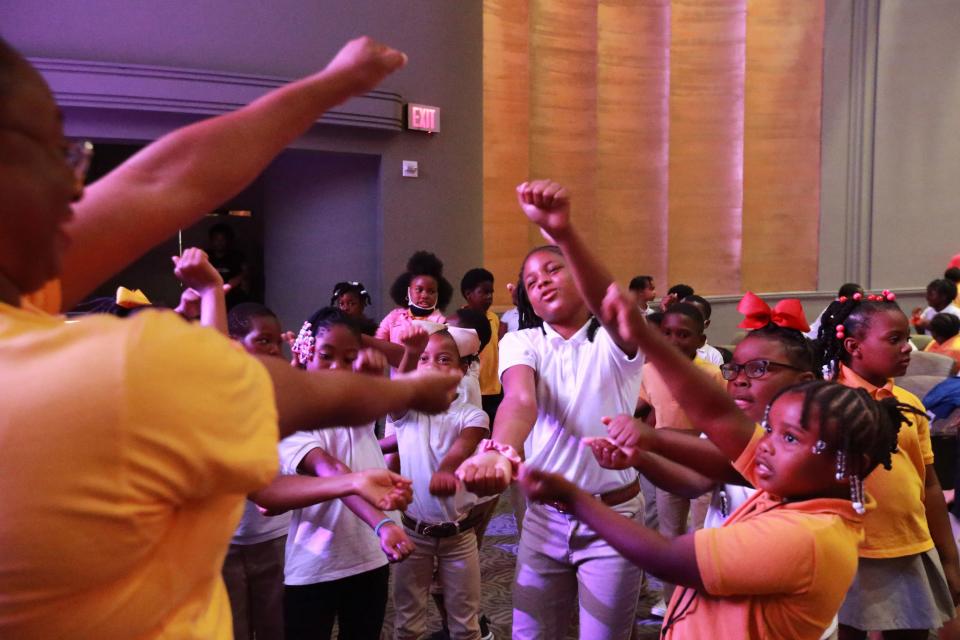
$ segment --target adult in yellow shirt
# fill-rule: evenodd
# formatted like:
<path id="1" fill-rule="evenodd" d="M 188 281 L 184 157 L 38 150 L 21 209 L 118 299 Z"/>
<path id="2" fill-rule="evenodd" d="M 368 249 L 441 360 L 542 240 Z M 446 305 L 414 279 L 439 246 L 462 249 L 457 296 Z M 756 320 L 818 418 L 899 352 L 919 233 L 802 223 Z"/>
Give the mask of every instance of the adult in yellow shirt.
<path id="1" fill-rule="evenodd" d="M 356 380 L 349 374 L 305 374 L 269 357 L 259 361 L 238 351 L 212 330 L 192 327 L 170 313 L 148 311 L 128 320 L 100 316 L 69 325 L 48 314 L 71 307 L 100 283 L 153 245 L 239 191 L 280 151 L 330 107 L 369 90 L 406 60 L 403 54 L 364 38 L 349 42 L 323 71 L 270 93 L 238 111 L 181 129 L 149 146 L 84 192 L 83 179 L 91 148 L 65 141 L 59 111 L 41 76 L 17 53 L 0 39 L 0 386 L 0 501 L 0 638 L 231 638 L 230 608 L 218 573 L 246 494 L 265 485 L 276 474 L 276 439 L 296 429 L 359 423 L 410 406 L 436 411 L 447 407 L 457 381 L 448 379 Z"/>

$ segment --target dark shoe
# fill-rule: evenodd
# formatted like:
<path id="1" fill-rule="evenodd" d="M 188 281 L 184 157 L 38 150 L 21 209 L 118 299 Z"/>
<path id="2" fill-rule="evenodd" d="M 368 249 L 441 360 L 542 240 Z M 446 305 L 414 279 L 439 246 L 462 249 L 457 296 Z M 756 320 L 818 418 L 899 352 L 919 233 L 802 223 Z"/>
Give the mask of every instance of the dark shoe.
<path id="1" fill-rule="evenodd" d="M 481 614 L 479 618 L 479 623 L 481 636 L 481 640 L 495 640 L 495 636 L 489 627 L 489 620 L 485 615 Z"/>

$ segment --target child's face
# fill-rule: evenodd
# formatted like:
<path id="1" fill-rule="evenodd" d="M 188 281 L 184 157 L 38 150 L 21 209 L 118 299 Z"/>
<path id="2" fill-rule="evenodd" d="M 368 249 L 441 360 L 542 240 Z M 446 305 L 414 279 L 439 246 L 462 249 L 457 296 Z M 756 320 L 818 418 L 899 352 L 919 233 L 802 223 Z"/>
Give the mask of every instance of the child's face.
<path id="1" fill-rule="evenodd" d="M 661 323 L 661 331 L 668 341 L 672 344 L 691 360 L 695 359 L 697 351 L 705 342 L 705 337 L 694 319 L 686 315 L 678 313 L 666 313 Z"/>
<path id="2" fill-rule="evenodd" d="M 650 303 L 655 299 L 656 295 L 656 290 L 655 283 L 651 280 L 650 284 L 648 288 L 641 289 L 638 293 L 638 301 L 645 303 Z"/>
<path id="3" fill-rule="evenodd" d="M 342 294 L 337 300 L 338 308 L 347 315 L 354 317 L 362 317 L 365 306 L 359 295 L 353 291 Z"/>
<path id="4" fill-rule="evenodd" d="M 791 365 L 786 349 L 780 342 L 759 336 L 748 336 L 738 344 L 733 355 L 732 364 L 743 366 L 748 363 L 764 360 L 769 363 L 764 374 L 757 378 L 749 378 L 741 367 L 735 379 L 727 381 L 727 391 L 739 408 L 757 423 L 761 421 L 766 407 L 774 395 L 785 387 L 814 378 L 813 374 L 778 365 Z"/>
<path id="5" fill-rule="evenodd" d="M 754 464 L 759 488 L 781 497 L 820 496 L 836 494 L 838 486 L 835 479 L 836 465 L 836 455 L 828 450 L 820 454 L 813 453 L 813 449 L 820 437 L 819 417 L 817 411 L 812 411 L 808 419 L 808 430 L 801 423 L 803 399 L 800 393 L 788 393 L 778 398 L 771 408 L 765 434 L 759 444 Z"/>
<path id="6" fill-rule="evenodd" d="M 421 275 L 413 278 L 410 283 L 409 292 L 410 302 L 419 307 L 424 308 L 432 308 L 437 304 L 438 296 L 438 283 L 433 277 L 426 275 Z"/>
<path id="7" fill-rule="evenodd" d="M 313 359 L 306 365 L 307 371 L 326 370 L 351 370 L 353 363 L 357 358 L 361 346 L 358 338 L 351 330 L 342 325 L 335 325 L 328 328 L 320 329 L 316 337 L 316 349 Z"/>
<path id="8" fill-rule="evenodd" d="M 546 322 L 553 324 L 561 323 L 574 317 L 583 310 L 584 305 L 562 255 L 546 250 L 542 250 L 531 254 L 524 265 L 522 282 L 534 312 Z"/>
<path id="9" fill-rule="evenodd" d="M 887 379 L 904 375 L 909 364 L 911 351 L 909 340 L 909 324 L 905 315 L 898 308 L 885 311 L 879 311 L 870 316 L 865 333 L 861 338 L 846 341 L 845 346 L 850 354 L 850 366 L 859 375 L 870 381 Z"/>
<path id="10" fill-rule="evenodd" d="M 952 300 L 943 295 L 937 290 L 929 287 L 926 292 L 926 298 L 928 305 L 932 307 L 937 311 L 943 310 L 946 306 L 952 302 Z"/>
<path id="11" fill-rule="evenodd" d="M 485 312 L 492 306 L 494 291 L 494 286 L 492 280 L 479 283 L 476 287 L 465 292 L 465 298 L 468 306 L 481 312 Z"/>
<path id="12" fill-rule="evenodd" d="M 280 356 L 282 341 L 280 324 L 276 318 L 268 316 L 251 318 L 250 331 L 239 340 L 248 353 L 257 355 Z"/>
<path id="13" fill-rule="evenodd" d="M 441 333 L 435 333 L 430 336 L 427 346 L 419 358 L 417 370 L 429 370 L 443 372 L 457 371 L 463 373 L 458 349 L 456 343 L 449 334 Z"/>

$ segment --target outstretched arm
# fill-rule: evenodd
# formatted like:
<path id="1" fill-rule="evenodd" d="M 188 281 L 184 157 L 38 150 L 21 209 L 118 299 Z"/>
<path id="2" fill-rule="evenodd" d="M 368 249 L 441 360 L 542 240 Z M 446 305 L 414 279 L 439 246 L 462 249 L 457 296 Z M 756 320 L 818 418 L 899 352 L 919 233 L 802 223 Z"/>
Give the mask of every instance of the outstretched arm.
<path id="1" fill-rule="evenodd" d="M 313 429 L 345 425 L 357 425 L 370 422 L 391 412 L 399 412 L 409 408 L 429 413 L 443 412 L 454 399 L 459 378 L 457 374 L 417 373 L 391 379 L 336 371 L 308 372 L 294 368 L 280 358 L 265 356 L 258 359 L 266 368 L 272 380 L 278 413 L 281 439 L 300 429 Z"/>
<path id="2" fill-rule="evenodd" d="M 521 471 L 520 484 L 529 499 L 542 502 L 558 501 L 566 505 L 577 518 L 588 525 L 631 562 L 666 581 L 700 590 L 704 588 L 697 564 L 693 533 L 670 539 L 623 516 L 559 475 L 527 467 Z"/>
<path id="3" fill-rule="evenodd" d="M 691 422 L 703 430 L 714 444 L 731 460 L 737 459 L 754 435 L 755 425 L 734 403 L 732 399 L 704 372 L 697 367 L 663 337 L 660 332 L 648 326 L 637 307 L 623 295 L 616 285 L 611 285 L 603 303 L 602 315 L 609 323 L 617 325 L 619 333 L 627 339 L 632 339 L 646 355 L 647 360 L 662 373 L 664 381 L 673 397 L 686 399 L 684 410 Z"/>
<path id="4" fill-rule="evenodd" d="M 64 256 L 62 284 L 64 308 L 70 308 L 103 281 L 180 228 L 184 228 L 240 191 L 253 180 L 279 152 L 309 128 L 324 112 L 350 98 L 375 88 L 384 77 L 404 65 L 407 57 L 366 37 L 348 42 L 321 72 L 277 89 L 238 110 L 179 129 L 149 145 L 111 173 L 87 188 L 84 198 L 75 206 L 75 219 L 68 230 L 74 242 Z"/>
<path id="5" fill-rule="evenodd" d="M 299 464 L 298 472 L 324 477 L 343 475 L 352 472 L 348 466 L 319 447 L 310 451 Z M 412 552 L 413 545 L 398 524 L 393 522 L 382 527 L 377 532 L 381 542 L 381 548 L 391 561 L 400 561 Z M 388 519 L 382 511 L 359 496 L 351 495 L 342 498 L 343 504 L 352 512 L 372 528 L 376 528 L 380 522 Z"/>
<path id="6" fill-rule="evenodd" d="M 363 471 L 325 477 L 298 475 L 278 475 L 270 485 L 249 495 L 250 499 L 272 516 L 294 509 L 304 508 L 322 502 L 351 495 L 358 496 L 382 510 L 404 509 L 412 499 L 411 481 L 384 469 L 371 469 Z"/>
<path id="7" fill-rule="evenodd" d="M 612 275 L 593 254 L 570 221 L 570 198 L 566 189 L 559 184 L 550 180 L 538 180 L 524 183 L 517 187 L 518 200 L 523 211 L 530 220 L 539 226 L 546 236 L 560 247 L 566 259 L 579 291 L 589 309 L 604 325 L 623 352 L 630 356 L 634 355 L 637 349 L 631 338 L 622 336 L 616 331 L 616 327 L 605 322 L 600 312 L 602 301 L 608 287 L 613 281 Z"/>
<path id="8" fill-rule="evenodd" d="M 523 455 L 524 443 L 536 422 L 537 414 L 536 387 L 534 369 L 525 365 L 516 365 L 506 370 L 502 377 L 504 397 L 497 411 L 493 427 L 492 440 L 512 447 L 519 455 Z M 455 472 L 469 491 L 483 496 L 498 494 L 504 491 L 512 480 L 513 464 L 497 451 L 487 451 L 467 459 Z"/>

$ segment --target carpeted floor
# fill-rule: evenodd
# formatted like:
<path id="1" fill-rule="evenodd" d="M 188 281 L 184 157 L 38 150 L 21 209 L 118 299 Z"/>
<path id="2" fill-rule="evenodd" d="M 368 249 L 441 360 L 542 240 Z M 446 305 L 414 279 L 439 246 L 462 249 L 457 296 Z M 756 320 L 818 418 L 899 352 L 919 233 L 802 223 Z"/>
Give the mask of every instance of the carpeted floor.
<path id="1" fill-rule="evenodd" d="M 482 578 L 482 610 L 490 621 L 491 630 L 497 640 L 507 640 L 511 638 L 512 616 L 511 591 L 513 582 L 518 538 L 516 524 L 509 500 L 502 499 L 487 529 L 480 555 Z M 648 619 L 649 608 L 657 599 L 656 591 L 648 591 L 642 596 L 633 640 L 653 640 L 659 637 L 660 621 L 656 619 Z M 381 636 L 382 640 L 393 640 L 393 614 L 392 596 L 388 606 L 385 624 Z M 428 635 L 441 628 L 440 618 L 432 601 L 428 607 Z M 572 621 L 567 640 L 577 640 L 576 611 L 571 611 Z"/>

